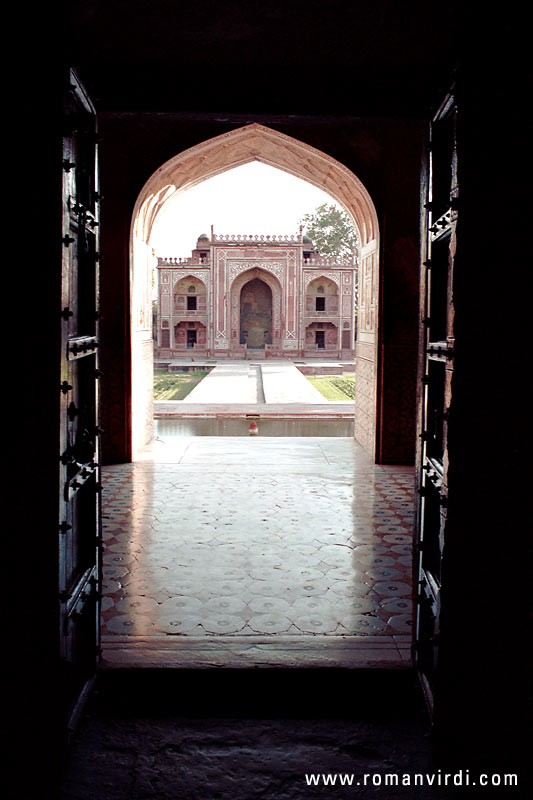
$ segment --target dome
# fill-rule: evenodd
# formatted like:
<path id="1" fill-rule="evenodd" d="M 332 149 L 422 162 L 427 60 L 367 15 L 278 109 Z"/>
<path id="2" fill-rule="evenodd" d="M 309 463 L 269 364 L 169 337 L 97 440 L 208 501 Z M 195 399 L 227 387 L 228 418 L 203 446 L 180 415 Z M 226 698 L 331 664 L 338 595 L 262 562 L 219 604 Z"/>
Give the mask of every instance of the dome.
<path id="1" fill-rule="evenodd" d="M 308 236 L 304 235 L 303 238 L 303 243 L 313 245 L 313 241 Z"/>
<path id="2" fill-rule="evenodd" d="M 204 233 L 202 233 L 198 238 L 197 242 L 198 241 L 209 241 L 209 237 Z"/>

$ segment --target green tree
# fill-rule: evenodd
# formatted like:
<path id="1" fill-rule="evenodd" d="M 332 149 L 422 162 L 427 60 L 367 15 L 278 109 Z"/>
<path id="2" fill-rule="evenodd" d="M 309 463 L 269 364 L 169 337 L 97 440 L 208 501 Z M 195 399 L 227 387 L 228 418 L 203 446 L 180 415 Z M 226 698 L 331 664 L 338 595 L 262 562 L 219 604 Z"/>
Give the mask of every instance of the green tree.
<path id="1" fill-rule="evenodd" d="M 335 205 L 326 203 L 319 206 L 312 214 L 307 214 L 300 220 L 300 224 L 304 226 L 304 234 L 312 239 L 316 250 L 322 255 L 328 257 L 351 257 L 354 250 L 358 251 L 358 242 L 356 230 L 349 216 Z"/>

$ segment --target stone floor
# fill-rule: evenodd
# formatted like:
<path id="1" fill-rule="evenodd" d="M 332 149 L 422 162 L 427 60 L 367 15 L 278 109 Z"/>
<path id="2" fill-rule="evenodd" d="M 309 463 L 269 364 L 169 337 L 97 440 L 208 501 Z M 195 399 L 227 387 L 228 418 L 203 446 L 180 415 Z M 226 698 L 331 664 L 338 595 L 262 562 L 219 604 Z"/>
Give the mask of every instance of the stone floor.
<path id="1" fill-rule="evenodd" d="M 172 670 L 113 670 L 101 676 L 71 750 L 60 796 L 61 800 L 285 800 L 375 798 L 422 800 L 436 796 L 442 800 L 452 795 L 423 786 L 406 786 L 405 781 L 432 772 L 428 721 L 414 676 L 406 671 L 382 673 L 378 671 L 324 670 L 208 670 L 176 673 Z M 336 785 L 307 785 L 311 775 L 336 777 Z M 386 776 L 397 775 L 400 786 L 384 785 Z M 353 782 L 342 787 L 339 776 Z"/>
<path id="2" fill-rule="evenodd" d="M 375 466 L 352 438 L 177 437 L 159 440 L 149 460 L 104 469 L 104 535 L 103 664 L 68 757 L 59 800 L 306 800 L 310 798 L 431 798 L 436 793 L 427 786 L 383 785 L 387 774 L 404 781 L 432 772 L 429 718 L 410 664 L 412 469 Z M 336 781 L 335 785 L 308 785 L 312 777 Z"/>
<path id="3" fill-rule="evenodd" d="M 406 665 L 409 661 L 412 604 L 411 574 L 412 468 L 375 466 L 352 438 L 177 437 L 154 450 L 151 461 L 107 467 L 104 472 L 104 525 L 103 648 L 105 665 L 199 666 L 222 665 Z"/>

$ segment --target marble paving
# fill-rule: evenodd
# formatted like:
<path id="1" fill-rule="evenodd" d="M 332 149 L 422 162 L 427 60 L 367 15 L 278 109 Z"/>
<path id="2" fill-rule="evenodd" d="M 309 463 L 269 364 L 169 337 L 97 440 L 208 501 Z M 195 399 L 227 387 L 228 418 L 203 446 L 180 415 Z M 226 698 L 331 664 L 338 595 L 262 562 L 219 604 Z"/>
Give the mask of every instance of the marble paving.
<path id="1" fill-rule="evenodd" d="M 413 481 L 412 468 L 375 466 L 352 438 L 177 437 L 170 446 L 154 451 L 153 460 L 108 467 L 104 469 L 104 576 L 102 609 L 104 661 L 120 651 L 122 661 L 128 661 L 128 652 L 164 652 L 174 660 L 194 642 L 197 651 L 223 652 L 215 647 L 234 642 L 246 664 L 245 648 L 253 642 L 261 656 L 279 647 L 298 652 L 296 660 L 320 646 L 325 658 L 329 647 L 393 649 L 406 661 L 411 632 L 412 592 L 411 581 Z"/>
<path id="2" fill-rule="evenodd" d="M 252 354 L 248 360 L 220 362 L 198 383 L 181 403 L 206 405 L 215 404 L 262 404 L 299 403 L 324 405 L 326 399 L 305 377 L 291 361 L 267 361 L 254 363 Z"/>

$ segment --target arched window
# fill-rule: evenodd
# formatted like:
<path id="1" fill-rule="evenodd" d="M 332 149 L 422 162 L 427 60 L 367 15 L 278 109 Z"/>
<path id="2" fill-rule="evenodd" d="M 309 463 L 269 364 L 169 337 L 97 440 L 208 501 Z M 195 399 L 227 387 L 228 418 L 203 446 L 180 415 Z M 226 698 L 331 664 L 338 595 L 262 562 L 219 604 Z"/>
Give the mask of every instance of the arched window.
<path id="1" fill-rule="evenodd" d="M 336 302 L 332 298 L 338 294 L 338 288 L 335 282 L 323 276 L 311 281 L 307 290 L 308 296 L 308 309 L 320 312 L 329 311 L 337 307 Z"/>

